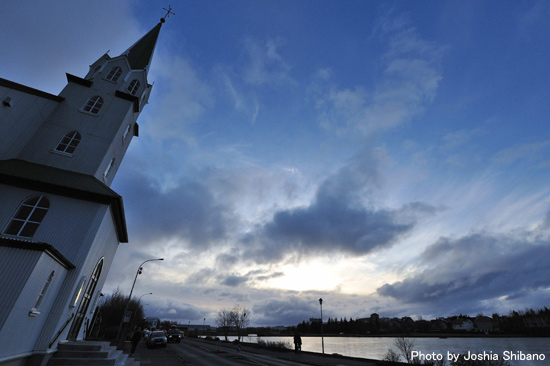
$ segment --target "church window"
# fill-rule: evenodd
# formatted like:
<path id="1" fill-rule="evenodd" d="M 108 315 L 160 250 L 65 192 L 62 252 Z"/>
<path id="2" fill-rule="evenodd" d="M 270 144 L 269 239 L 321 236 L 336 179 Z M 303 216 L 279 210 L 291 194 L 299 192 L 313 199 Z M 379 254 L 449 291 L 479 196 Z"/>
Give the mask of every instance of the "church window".
<path id="1" fill-rule="evenodd" d="M 140 83 L 138 79 L 135 79 L 131 81 L 127 89 L 130 94 L 135 95 L 136 95 L 140 85 Z"/>
<path id="2" fill-rule="evenodd" d="M 39 307 L 50 284 L 56 271 L 52 271 L 43 286 L 37 298 L 34 306 L 31 312 L 36 314 Z"/>
<path id="3" fill-rule="evenodd" d="M 45 216 L 49 208 L 49 200 L 42 195 L 37 195 L 29 198 L 23 202 L 5 230 L 4 234 L 30 238 L 32 237 Z"/>
<path id="4" fill-rule="evenodd" d="M 98 114 L 98 113 L 104 102 L 103 100 L 104 99 L 99 96 L 94 96 L 89 99 L 83 109 L 83 111 L 93 114 Z"/>
<path id="5" fill-rule="evenodd" d="M 129 124 L 126 129 L 123 135 L 123 143 L 124 143 L 127 137 L 131 130 L 132 125 L 130 124 Z"/>
<path id="6" fill-rule="evenodd" d="M 113 67 L 107 76 L 106 79 L 113 82 L 117 82 L 120 76 L 121 76 L 122 70 L 120 67 Z"/>
<path id="7" fill-rule="evenodd" d="M 64 136 L 55 149 L 56 152 L 59 152 L 72 155 L 77 146 L 81 140 L 81 135 L 76 131 L 71 131 Z"/>
<path id="8" fill-rule="evenodd" d="M 72 308 L 76 306 L 77 305 L 84 290 L 84 286 L 86 282 L 86 276 L 82 276 L 80 280 L 79 284 L 75 290 L 75 293 L 73 294 L 73 298 L 69 306 L 70 307 Z"/>
<path id="9" fill-rule="evenodd" d="M 106 180 L 108 175 L 109 175 L 109 173 L 113 166 L 115 162 L 115 158 L 113 158 L 109 163 L 109 164 L 106 169 L 104 173 L 104 180 Z"/>

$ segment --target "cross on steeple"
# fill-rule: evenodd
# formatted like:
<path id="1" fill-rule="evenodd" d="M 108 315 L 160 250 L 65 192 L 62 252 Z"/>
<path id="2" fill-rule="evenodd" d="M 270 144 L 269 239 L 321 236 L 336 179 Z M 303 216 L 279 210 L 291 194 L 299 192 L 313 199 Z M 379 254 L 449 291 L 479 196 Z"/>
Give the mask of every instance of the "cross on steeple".
<path id="1" fill-rule="evenodd" d="M 169 5 L 168 9 L 164 8 L 162 9 L 165 10 L 167 12 L 165 16 L 162 19 L 161 17 L 161 22 L 164 23 L 166 19 L 167 18 L 171 15 L 170 14 L 174 15 L 176 14 L 171 11 L 172 9 L 170 5 Z"/>

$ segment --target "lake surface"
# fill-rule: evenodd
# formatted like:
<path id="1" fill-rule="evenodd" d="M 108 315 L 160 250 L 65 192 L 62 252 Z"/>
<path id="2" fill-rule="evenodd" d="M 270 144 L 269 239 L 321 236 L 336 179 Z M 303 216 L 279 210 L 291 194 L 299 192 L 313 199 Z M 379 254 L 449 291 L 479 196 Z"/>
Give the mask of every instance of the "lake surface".
<path id="1" fill-rule="evenodd" d="M 484 357 L 492 357 L 496 354 L 500 360 L 507 356 L 512 365 L 525 366 L 550 366 L 550 338 L 423 338 L 408 337 L 414 342 L 414 349 L 427 355 L 432 353 L 439 357 L 446 359 L 453 354 L 463 354 L 468 352 L 477 354 L 485 352 L 488 356 Z M 327 354 L 335 353 L 347 356 L 380 360 L 384 358 L 389 348 L 398 349 L 394 346 L 395 338 L 389 337 L 324 337 L 324 349 Z M 321 337 L 302 337 L 302 350 L 321 353 L 322 349 Z M 275 342 L 280 341 L 287 342 L 293 349 L 293 336 L 285 337 L 261 337 L 262 340 Z M 521 358 L 521 354 L 525 356 L 530 355 L 543 355 L 544 360 L 535 361 L 511 359 L 512 356 Z M 258 337 L 243 337 L 244 342 L 257 343 Z M 233 340 L 237 337 L 228 337 L 229 340 Z"/>

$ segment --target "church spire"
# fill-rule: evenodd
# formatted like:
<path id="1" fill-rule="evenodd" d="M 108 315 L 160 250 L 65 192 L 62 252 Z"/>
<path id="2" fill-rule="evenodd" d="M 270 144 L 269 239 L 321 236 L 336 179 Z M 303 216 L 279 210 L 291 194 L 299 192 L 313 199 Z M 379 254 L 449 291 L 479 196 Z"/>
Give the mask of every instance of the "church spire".
<path id="1" fill-rule="evenodd" d="M 161 18 L 159 23 L 145 35 L 124 52 L 121 56 L 126 55 L 131 68 L 134 70 L 140 70 L 142 69 L 148 72 L 152 59 L 153 54 L 160 31 L 162 25 L 171 14 L 176 15 L 171 11 L 172 9 L 170 5 L 168 9 L 162 8 L 167 12 L 165 16 Z"/>
<path id="2" fill-rule="evenodd" d="M 143 69 L 148 72 L 152 59 L 153 54 L 161 27 L 163 22 L 161 20 L 158 24 L 123 53 L 122 55 L 126 55 L 131 68 L 134 70 L 138 70 Z"/>

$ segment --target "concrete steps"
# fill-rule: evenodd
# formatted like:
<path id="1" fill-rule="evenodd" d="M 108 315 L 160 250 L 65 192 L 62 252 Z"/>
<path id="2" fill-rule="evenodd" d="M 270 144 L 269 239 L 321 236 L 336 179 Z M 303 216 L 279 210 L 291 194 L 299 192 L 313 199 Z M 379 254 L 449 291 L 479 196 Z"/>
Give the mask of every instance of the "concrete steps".
<path id="1" fill-rule="evenodd" d="M 135 361 L 121 350 L 117 350 L 115 346 L 110 346 L 109 342 L 85 341 L 78 341 L 76 342 L 67 342 L 58 344 L 58 351 L 50 359 L 47 366 L 140 366 L 139 362 Z"/>

